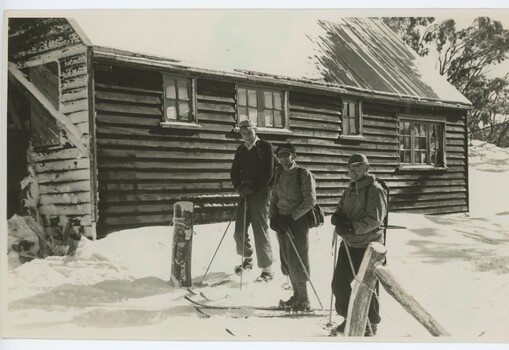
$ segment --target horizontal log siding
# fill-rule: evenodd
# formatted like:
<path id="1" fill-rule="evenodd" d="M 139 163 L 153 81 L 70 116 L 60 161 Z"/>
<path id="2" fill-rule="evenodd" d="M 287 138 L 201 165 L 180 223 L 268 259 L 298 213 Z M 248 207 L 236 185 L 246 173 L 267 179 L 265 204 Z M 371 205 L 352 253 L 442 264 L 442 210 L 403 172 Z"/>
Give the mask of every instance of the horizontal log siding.
<path id="1" fill-rule="evenodd" d="M 241 141 L 239 135 L 231 132 L 235 122 L 235 83 L 197 78 L 197 107 L 200 130 L 180 130 L 164 129 L 159 126 L 162 116 L 162 72 L 114 66 L 110 69 L 102 65 L 95 72 L 96 85 L 97 139 L 99 189 L 99 235 L 119 229 L 147 225 L 167 225 L 172 217 L 173 204 L 181 199 L 195 202 L 198 222 L 205 223 L 230 219 L 238 199 L 233 190 L 228 175 L 235 150 Z M 466 211 L 466 163 L 464 147 L 464 121 L 454 119 L 447 123 L 447 161 L 449 168 L 447 173 L 398 173 L 398 147 L 396 115 L 403 112 L 409 113 L 408 109 L 365 104 L 364 127 L 365 141 L 353 142 L 339 139 L 341 128 L 341 101 L 340 97 L 293 90 L 289 94 L 289 104 L 291 136 L 260 135 L 275 145 L 291 140 L 297 146 L 299 163 L 313 171 L 317 180 L 318 201 L 328 213 L 332 212 L 349 181 L 346 166 L 349 155 L 355 152 L 364 152 L 370 159 L 373 174 L 388 181 L 392 191 L 391 210 L 404 210 L 431 213 Z"/>
<path id="2" fill-rule="evenodd" d="M 389 139 L 383 144 L 392 145 L 394 151 L 392 159 L 382 160 L 373 164 L 373 172 L 380 178 L 385 180 L 391 189 L 390 204 L 390 211 L 404 211 L 431 214 L 439 214 L 457 212 L 463 212 L 468 210 L 467 197 L 467 158 L 465 133 L 466 125 L 466 119 L 457 113 L 442 111 L 416 110 L 392 107 L 387 107 L 371 104 L 365 104 L 364 107 L 365 129 L 368 142 L 374 134 L 377 126 Z M 446 127 L 446 163 L 448 167 L 447 172 L 397 171 L 398 156 L 398 148 L 396 116 L 399 113 L 417 115 L 434 115 L 447 118 Z"/>
<path id="3" fill-rule="evenodd" d="M 115 230 L 146 225 L 168 225 L 172 219 L 174 202 L 182 200 L 189 200 L 195 203 L 195 213 L 199 223 L 229 220 L 239 199 L 234 192 L 228 176 L 234 153 L 241 139 L 232 137 L 231 131 L 235 122 L 235 85 L 198 79 L 197 104 L 198 118 L 201 130 L 176 130 L 161 128 L 163 98 L 162 93 L 162 72 L 144 71 L 114 65 L 111 70 L 98 68 L 95 72 L 95 98 L 96 112 L 99 196 L 99 211 L 98 234 L 103 235 Z"/>
<path id="4" fill-rule="evenodd" d="M 77 45 L 82 45 L 81 41 L 70 25 L 64 19 L 54 18 L 26 18 L 22 19 L 10 19 L 9 46 L 9 60 L 21 66 L 26 65 L 30 66 L 46 63 L 45 55 L 52 55 L 59 63 L 60 94 L 59 98 L 60 102 L 59 110 L 70 118 L 73 123 L 82 131 L 82 139 L 87 142 L 89 132 L 88 83 L 86 47 L 76 50 Z M 61 225 L 65 225 L 68 218 L 78 218 L 84 226 L 86 236 L 92 236 L 90 180 L 90 159 L 87 155 L 83 155 L 74 147 L 62 149 L 55 149 L 35 150 L 31 156 L 38 179 L 40 192 L 39 211 L 48 218 L 59 217 Z M 75 53 L 69 53 L 68 48 L 73 47 Z"/>

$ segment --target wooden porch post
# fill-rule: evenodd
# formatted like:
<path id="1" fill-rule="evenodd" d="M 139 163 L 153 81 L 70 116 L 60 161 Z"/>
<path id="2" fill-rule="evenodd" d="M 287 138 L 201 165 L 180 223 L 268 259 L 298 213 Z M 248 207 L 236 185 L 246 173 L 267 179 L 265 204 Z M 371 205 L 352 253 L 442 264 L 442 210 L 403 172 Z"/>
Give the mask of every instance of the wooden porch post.
<path id="1" fill-rule="evenodd" d="M 173 224 L 174 228 L 172 251 L 171 283 L 177 287 L 192 287 L 191 267 L 192 245 L 193 223 L 194 214 L 193 211 L 193 202 L 181 201 L 174 204 Z"/>
<path id="2" fill-rule="evenodd" d="M 380 265 L 376 269 L 376 273 L 382 285 L 389 295 L 390 295 L 402 305 L 405 310 L 409 313 L 428 330 L 429 333 L 434 336 L 450 336 L 450 334 L 411 296 L 405 291 L 403 289 L 390 272 L 390 270 L 385 266 Z"/>
<path id="3" fill-rule="evenodd" d="M 365 331 L 368 318 L 368 311 L 372 296 L 372 290 L 374 289 L 377 278 L 375 270 L 377 266 L 381 264 L 384 260 L 386 252 L 385 246 L 379 243 L 371 243 L 367 249 L 355 280 L 354 281 L 348 309 L 348 313 L 344 336 L 363 336 Z M 362 283 L 357 282 L 358 279 Z"/>

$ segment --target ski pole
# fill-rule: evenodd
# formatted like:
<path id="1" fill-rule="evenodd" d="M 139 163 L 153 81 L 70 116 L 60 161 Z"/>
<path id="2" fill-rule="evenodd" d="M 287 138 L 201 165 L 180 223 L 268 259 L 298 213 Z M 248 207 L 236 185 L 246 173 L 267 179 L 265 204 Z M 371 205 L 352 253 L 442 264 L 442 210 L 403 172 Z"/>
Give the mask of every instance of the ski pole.
<path id="1" fill-rule="evenodd" d="M 334 275 L 336 265 L 337 257 L 337 235 L 334 229 L 333 231 L 333 239 L 334 245 L 333 243 L 334 248 L 333 263 L 333 267 L 332 272 L 333 270 L 333 277 Z M 334 295 L 332 289 L 331 290 L 330 304 L 329 321 L 329 325 L 332 325 L 332 312 Z"/>
<path id="2" fill-rule="evenodd" d="M 218 251 L 222 243 L 233 219 L 236 215 L 240 202 L 241 201 L 239 201 L 233 214 L 229 221 L 225 231 L 217 247 L 209 264 L 207 268 L 200 284 L 203 285 L 205 279 Z"/>
<path id="3" fill-rule="evenodd" d="M 243 213 L 243 231 L 242 248 L 241 265 L 240 263 L 241 268 L 240 283 L 240 290 L 242 289 L 243 279 L 243 264 L 244 260 L 245 242 L 247 227 L 246 228 L 247 210 L 247 201 L 245 197 L 243 199 L 244 210 Z"/>
<path id="4" fill-rule="evenodd" d="M 286 229 L 284 230 L 287 235 L 292 246 L 297 256 L 305 274 L 310 283 L 311 286 L 317 298 L 319 303 L 322 310 L 324 310 L 324 308 L 320 299 L 312 282 L 309 274 L 296 247 L 293 241 L 293 238 L 289 231 L 289 230 Z"/>

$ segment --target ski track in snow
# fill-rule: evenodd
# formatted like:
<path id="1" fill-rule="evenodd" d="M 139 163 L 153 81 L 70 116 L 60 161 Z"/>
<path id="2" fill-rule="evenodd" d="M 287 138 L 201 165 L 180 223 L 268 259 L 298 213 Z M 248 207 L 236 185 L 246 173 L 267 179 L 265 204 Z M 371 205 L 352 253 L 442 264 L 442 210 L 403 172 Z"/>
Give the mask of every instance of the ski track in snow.
<path id="1" fill-rule="evenodd" d="M 8 323 L 3 329 L 13 337 L 86 337 L 91 338 L 230 340 L 248 339 L 265 340 L 314 340 L 337 341 L 342 339 L 327 337 L 329 317 L 317 318 L 258 318 L 251 313 L 203 311 L 212 315 L 208 319 L 183 298 L 190 293 L 186 288 L 173 288 L 168 283 L 171 265 L 172 227 L 147 227 L 111 233 L 107 238 L 93 242 L 82 238 L 75 257 L 51 257 L 19 265 L 14 252 L 8 256 Z M 509 170 L 509 151 L 476 140 L 470 147 L 470 213 L 433 216 L 404 213 L 391 213 L 390 224 L 406 226 L 404 230 L 390 230 L 388 234 L 388 266 L 404 288 L 453 335 L 453 339 L 479 341 L 508 340 L 506 330 L 509 326 L 507 299 L 509 292 L 509 211 L 507 177 Z M 205 280 L 211 282 L 230 277 L 231 281 L 217 286 L 197 288 L 215 304 L 275 306 L 280 299 L 287 299 L 293 293 L 287 288 L 288 280 L 279 272 L 279 261 L 275 262 L 276 279 L 269 283 L 254 283 L 260 271 L 256 268 L 243 274 L 242 290 L 239 277 L 230 274 L 240 261 L 235 251 L 232 225 Z M 330 308 L 330 284 L 333 266 L 332 228 L 327 217 L 325 226 L 310 230 L 311 278 L 325 309 Z M 416 340 L 430 341 L 433 337 L 381 288 L 381 322 L 376 340 L 386 339 L 400 341 Z M 193 240 L 192 274 L 194 285 L 200 282 L 227 224 L 196 225 Z M 308 291 L 313 308 L 321 308 L 310 285 Z M 278 256 L 278 246 L 274 233 L 271 237 L 276 260 Z M 331 321 L 337 325 L 342 319 L 333 312 Z"/>

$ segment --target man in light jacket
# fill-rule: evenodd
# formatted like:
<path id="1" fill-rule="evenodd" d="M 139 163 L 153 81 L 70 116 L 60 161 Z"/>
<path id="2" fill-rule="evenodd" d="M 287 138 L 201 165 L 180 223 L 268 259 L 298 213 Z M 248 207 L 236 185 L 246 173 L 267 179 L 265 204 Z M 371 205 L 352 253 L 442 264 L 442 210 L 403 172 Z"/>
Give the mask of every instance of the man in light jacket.
<path id="1" fill-rule="evenodd" d="M 277 159 L 281 166 L 277 168 L 274 178 L 274 182 L 269 211 L 270 221 L 270 227 L 277 233 L 280 249 L 281 270 L 283 274 L 289 276 L 293 290 L 293 295 L 288 301 L 280 301 L 280 307 L 297 311 L 306 311 L 310 309 L 310 304 L 307 291 L 308 276 L 310 272 L 309 257 L 309 222 L 306 214 L 316 205 L 315 179 L 309 170 L 299 167 L 295 161 L 296 155 L 295 147 L 288 142 L 279 146 L 276 151 Z"/>
<path id="2" fill-rule="evenodd" d="M 331 217 L 332 224 L 336 226 L 336 232 L 342 239 L 337 262 L 332 283 L 332 289 L 336 299 L 335 306 L 337 313 L 344 317 L 344 322 L 333 330 L 333 334 L 344 333 L 351 291 L 351 283 L 354 277 L 351 264 L 353 264 L 353 270 L 357 273 L 368 245 L 372 242 L 378 242 L 383 244 L 383 223 L 387 210 L 387 194 L 383 188 L 369 172 L 369 163 L 367 157 L 363 154 L 353 154 L 348 161 L 348 172 L 351 179 L 351 183 L 342 196 L 335 212 Z M 378 295 L 378 280 L 375 287 L 376 295 L 372 296 L 368 314 L 368 325 L 364 336 L 372 336 L 376 334 L 377 325 L 380 321 Z"/>

